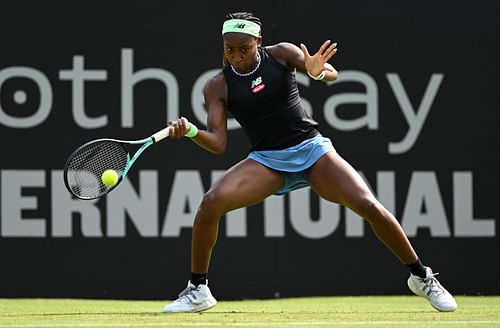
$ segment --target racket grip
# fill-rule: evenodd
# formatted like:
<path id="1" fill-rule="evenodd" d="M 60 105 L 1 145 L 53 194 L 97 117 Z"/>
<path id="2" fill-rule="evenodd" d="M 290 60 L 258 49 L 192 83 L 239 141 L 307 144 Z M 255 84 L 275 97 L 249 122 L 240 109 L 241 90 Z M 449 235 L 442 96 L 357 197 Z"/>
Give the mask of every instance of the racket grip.
<path id="1" fill-rule="evenodd" d="M 173 128 L 169 126 L 157 132 L 151 136 L 151 137 L 155 143 L 160 141 L 166 138 L 170 135 L 172 129 Z"/>

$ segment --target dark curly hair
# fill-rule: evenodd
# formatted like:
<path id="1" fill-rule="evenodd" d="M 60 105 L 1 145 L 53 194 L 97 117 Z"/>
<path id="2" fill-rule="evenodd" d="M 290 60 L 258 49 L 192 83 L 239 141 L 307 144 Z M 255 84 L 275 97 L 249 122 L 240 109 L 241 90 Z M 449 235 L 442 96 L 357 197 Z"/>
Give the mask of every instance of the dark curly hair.
<path id="1" fill-rule="evenodd" d="M 232 19 L 242 19 L 250 21 L 255 23 L 259 25 L 260 26 L 262 25 L 261 22 L 260 18 L 257 17 L 252 14 L 254 13 L 248 12 L 233 12 L 235 13 L 230 13 L 226 15 L 224 21 L 226 21 Z"/>

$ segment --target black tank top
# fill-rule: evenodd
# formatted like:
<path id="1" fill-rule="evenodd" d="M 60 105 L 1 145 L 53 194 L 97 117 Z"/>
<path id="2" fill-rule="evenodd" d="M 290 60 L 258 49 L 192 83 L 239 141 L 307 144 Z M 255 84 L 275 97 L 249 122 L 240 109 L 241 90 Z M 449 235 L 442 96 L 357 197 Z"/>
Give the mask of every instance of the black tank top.
<path id="1" fill-rule="evenodd" d="M 277 150 L 287 148 L 319 134 L 316 128 L 318 123 L 309 117 L 302 106 L 294 73 L 289 71 L 286 67 L 279 63 L 263 48 L 258 49 L 261 59 L 261 63 L 257 70 L 248 76 L 241 76 L 236 74 L 230 65 L 223 68 L 223 72 L 227 84 L 228 94 L 228 102 L 227 109 L 242 126 L 251 143 L 251 150 Z"/>

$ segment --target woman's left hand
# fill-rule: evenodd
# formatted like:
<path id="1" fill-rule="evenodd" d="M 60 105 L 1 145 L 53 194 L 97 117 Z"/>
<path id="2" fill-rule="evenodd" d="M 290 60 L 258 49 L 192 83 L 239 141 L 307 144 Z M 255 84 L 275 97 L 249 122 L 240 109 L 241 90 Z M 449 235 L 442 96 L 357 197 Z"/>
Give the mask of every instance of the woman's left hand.
<path id="1" fill-rule="evenodd" d="M 322 71 L 324 71 L 326 67 L 325 65 L 333 56 L 337 51 L 337 43 L 331 43 L 331 40 L 326 40 L 321 46 L 319 50 L 315 54 L 311 56 L 306 46 L 301 43 L 299 47 L 303 50 L 305 65 L 307 70 L 312 76 L 316 76 L 320 75 Z"/>

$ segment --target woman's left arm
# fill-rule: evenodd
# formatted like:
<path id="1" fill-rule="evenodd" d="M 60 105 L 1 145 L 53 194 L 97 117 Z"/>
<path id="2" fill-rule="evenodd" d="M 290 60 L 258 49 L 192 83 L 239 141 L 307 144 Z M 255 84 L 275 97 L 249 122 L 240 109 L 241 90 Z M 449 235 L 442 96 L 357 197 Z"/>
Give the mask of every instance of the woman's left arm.
<path id="1" fill-rule="evenodd" d="M 336 80 L 338 76 L 338 73 L 332 65 L 327 62 L 334 56 L 337 51 L 337 43 L 333 43 L 329 40 L 326 40 L 321 46 L 317 52 L 311 55 L 305 45 L 301 43 L 300 48 L 293 44 L 285 42 L 277 44 L 272 50 L 273 56 L 277 57 L 288 67 L 297 69 L 305 73 L 307 72 L 311 78 L 327 82 Z"/>

